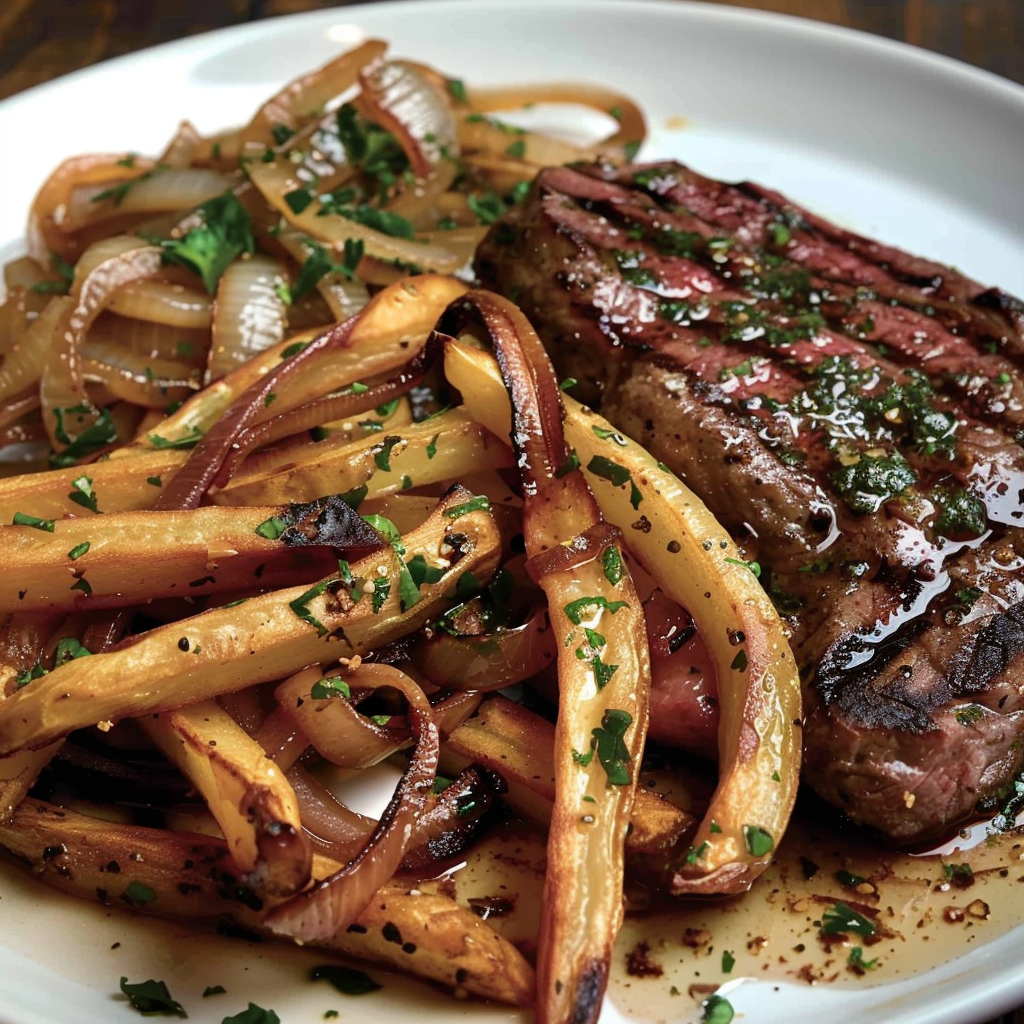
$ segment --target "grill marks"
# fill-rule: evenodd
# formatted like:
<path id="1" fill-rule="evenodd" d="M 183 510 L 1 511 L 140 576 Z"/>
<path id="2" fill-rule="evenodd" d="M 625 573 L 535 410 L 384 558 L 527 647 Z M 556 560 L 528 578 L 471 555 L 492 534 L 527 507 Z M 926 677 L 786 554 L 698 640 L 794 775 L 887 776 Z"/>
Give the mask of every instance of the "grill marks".
<path id="1" fill-rule="evenodd" d="M 565 168 L 543 172 L 527 202 L 482 245 L 476 266 L 482 279 L 519 302 L 549 345 L 560 372 L 579 379 L 576 395 L 595 404 L 689 482 L 765 568 L 762 580 L 791 621 L 808 688 L 807 759 L 815 787 L 855 816 L 899 837 L 912 838 L 954 823 L 1018 769 L 1015 747 L 1024 629 L 1019 571 L 1024 565 L 1024 453 L 1019 442 L 1024 418 L 1024 305 L 995 289 L 985 289 L 956 271 L 844 231 L 759 186 L 716 183 L 674 163 L 621 169 Z"/>

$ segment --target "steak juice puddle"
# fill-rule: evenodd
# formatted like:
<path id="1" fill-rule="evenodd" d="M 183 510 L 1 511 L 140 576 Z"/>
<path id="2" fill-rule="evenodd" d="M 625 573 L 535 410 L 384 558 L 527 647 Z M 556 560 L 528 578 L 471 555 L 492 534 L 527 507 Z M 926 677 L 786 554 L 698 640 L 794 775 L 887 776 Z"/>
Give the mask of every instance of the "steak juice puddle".
<path id="1" fill-rule="evenodd" d="M 628 913 L 616 947 L 608 996 L 622 1014 L 640 1021 L 698 1021 L 701 1001 L 721 986 L 734 987 L 746 980 L 853 988 L 890 983 L 939 966 L 997 938 L 1024 920 L 1024 835 L 1020 830 L 988 838 L 983 825 L 948 845 L 948 852 L 925 854 L 895 851 L 838 818 L 831 809 L 813 799 L 802 800 L 775 860 L 749 894 L 727 900 L 666 902 Z M 544 837 L 511 826 L 485 840 L 468 862 L 435 883 L 447 888 L 532 958 L 543 885 Z M 634 907 L 650 902 L 641 891 L 628 894 Z"/>

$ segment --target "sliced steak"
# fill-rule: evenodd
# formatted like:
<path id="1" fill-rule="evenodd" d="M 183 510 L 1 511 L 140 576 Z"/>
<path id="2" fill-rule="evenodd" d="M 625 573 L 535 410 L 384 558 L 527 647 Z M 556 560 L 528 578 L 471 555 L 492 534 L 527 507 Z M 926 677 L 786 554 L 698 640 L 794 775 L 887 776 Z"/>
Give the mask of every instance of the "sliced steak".
<path id="1" fill-rule="evenodd" d="M 715 182 L 673 162 L 615 169 L 590 166 L 542 171 L 525 203 L 492 229 L 476 256 L 479 279 L 517 301 L 541 333 L 561 374 L 577 379 L 573 394 L 594 405 L 687 481 L 761 567 L 762 582 L 790 625 L 806 691 L 806 779 L 854 819 L 902 840 L 918 840 L 954 826 L 981 805 L 998 801 L 1024 761 L 1024 448 L 1024 304 L 952 270 L 840 229 L 763 187 Z M 680 723 L 677 734 L 693 740 L 693 723 Z"/>

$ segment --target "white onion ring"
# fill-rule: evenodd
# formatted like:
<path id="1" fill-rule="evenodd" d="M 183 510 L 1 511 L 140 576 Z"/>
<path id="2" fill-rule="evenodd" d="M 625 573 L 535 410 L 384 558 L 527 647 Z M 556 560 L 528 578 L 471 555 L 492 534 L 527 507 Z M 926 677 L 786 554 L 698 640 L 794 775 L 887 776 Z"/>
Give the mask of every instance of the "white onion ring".
<path id="1" fill-rule="evenodd" d="M 277 288 L 285 281 L 285 269 L 274 259 L 264 256 L 254 256 L 247 259 L 236 259 L 221 275 L 213 305 L 212 340 L 207 366 L 206 383 L 218 379 L 256 354 L 283 340 L 287 332 L 287 310 Z"/>

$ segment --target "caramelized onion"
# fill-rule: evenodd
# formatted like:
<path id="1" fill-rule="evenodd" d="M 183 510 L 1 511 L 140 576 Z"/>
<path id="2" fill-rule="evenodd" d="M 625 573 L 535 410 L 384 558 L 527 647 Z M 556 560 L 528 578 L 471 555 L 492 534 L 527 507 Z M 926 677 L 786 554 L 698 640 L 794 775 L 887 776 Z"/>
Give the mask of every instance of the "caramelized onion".
<path id="1" fill-rule="evenodd" d="M 292 135 L 312 113 L 322 108 L 330 101 L 355 84 L 359 71 L 367 63 L 386 53 L 387 43 L 372 39 L 336 58 L 312 73 L 296 78 L 263 104 L 240 134 L 242 149 L 253 146 L 271 148 L 280 145 L 275 137 L 275 130 L 285 129 Z"/>
<path id="2" fill-rule="evenodd" d="M 235 400 L 193 450 L 187 462 L 164 489 L 156 504 L 157 508 L 196 508 L 218 474 L 225 460 L 233 449 L 235 436 L 249 426 L 267 406 L 267 396 L 276 393 L 281 384 L 304 368 L 321 354 L 348 345 L 358 317 L 353 318 L 323 333 L 299 352 L 259 378 Z"/>
<path id="3" fill-rule="evenodd" d="M 485 692 L 501 689 L 531 677 L 553 665 L 557 656 L 557 646 L 544 610 L 540 609 L 526 622 L 519 626 L 473 636 L 456 636 L 438 631 L 431 639 L 422 639 L 412 648 L 412 661 L 423 676 L 436 685 L 450 688 Z"/>
<path id="4" fill-rule="evenodd" d="M 269 204 L 297 230 L 310 236 L 333 250 L 336 259 L 343 257 L 345 241 L 362 241 L 366 254 L 385 260 L 449 274 L 460 267 L 457 258 L 440 246 L 394 237 L 336 213 L 321 213 L 323 206 L 316 198 L 300 212 L 294 211 L 284 197 L 303 186 L 290 163 L 253 164 L 249 171 L 251 180 Z"/>
<path id="5" fill-rule="evenodd" d="M 214 307 L 211 344 L 206 376 L 207 382 L 218 379 L 256 354 L 283 340 L 286 334 L 287 322 L 286 307 L 278 291 L 285 280 L 284 268 L 273 258 L 258 255 L 245 259 L 235 260 L 224 272 L 219 281 Z"/>
<path id="6" fill-rule="evenodd" d="M 61 451 L 99 418 L 99 413 L 85 392 L 81 363 L 81 343 L 93 321 L 105 307 L 116 290 L 129 282 L 150 278 L 160 271 L 161 255 L 158 247 L 143 245 L 138 248 L 130 249 L 101 262 L 82 279 L 79 285 L 77 303 L 63 313 L 53 333 L 41 381 L 41 395 L 46 429 L 54 450 Z M 73 415 L 65 411 L 75 409 Z"/>
<path id="7" fill-rule="evenodd" d="M 93 339 L 88 337 L 82 347 L 83 375 L 87 380 L 104 384 L 110 393 L 120 399 L 148 408 L 163 409 L 171 402 L 181 401 L 200 388 L 199 374 L 182 362 L 150 358 L 105 339 Z"/>
<path id="8" fill-rule="evenodd" d="M 221 194 L 233 185 L 234 177 L 206 168 L 180 167 L 175 168 L 158 165 L 147 172 L 124 179 L 117 193 L 108 196 L 109 188 L 101 185 L 80 186 L 73 191 L 68 202 L 67 223 L 77 229 L 114 217 L 152 215 L 171 211 L 188 210 Z"/>
<path id="9" fill-rule="evenodd" d="M 423 346 L 395 376 L 362 392 L 329 396 L 295 408 L 260 424 L 238 432 L 233 442 L 230 458 L 226 459 L 214 482 L 219 488 L 225 485 L 242 459 L 252 450 L 275 440 L 302 432 L 324 424 L 350 417 L 377 407 L 407 392 L 421 381 L 440 353 L 440 346 L 435 338 Z"/>
<path id="10" fill-rule="evenodd" d="M 130 318 L 140 319 L 182 329 L 209 329 L 212 322 L 212 301 L 207 295 L 183 286 L 162 281 L 147 281 L 127 285 L 114 295 L 108 305 L 108 310 Z"/>
<path id="11" fill-rule="evenodd" d="M 58 326 L 73 307 L 73 300 L 66 297 L 54 297 L 29 328 L 18 338 L 4 354 L 0 369 L 0 401 L 5 401 L 37 384 L 43 371 L 54 335 Z"/>
<path id="12" fill-rule="evenodd" d="M 362 89 L 355 102 L 361 113 L 369 120 L 388 130 L 399 142 L 408 158 L 412 172 L 418 179 L 426 179 L 437 172 L 443 162 L 453 165 L 458 156 L 458 139 L 455 121 L 445 96 L 412 64 L 378 59 L 361 69 L 359 79 Z"/>
<path id="13" fill-rule="evenodd" d="M 268 912 L 264 922 L 274 931 L 304 941 L 331 937 L 350 925 L 379 889 L 395 872 L 408 849 L 415 824 L 427 806 L 436 774 L 439 746 L 438 732 L 432 718 L 429 704 L 419 688 L 401 672 L 391 666 L 364 664 L 347 673 L 353 686 L 373 689 L 388 687 L 396 689 L 406 698 L 410 725 L 416 744 L 407 769 L 370 839 L 350 863 L 306 892 L 292 898 Z"/>
<path id="14" fill-rule="evenodd" d="M 73 262 L 80 247 L 73 235 L 77 226 L 68 222 L 68 207 L 73 189 L 79 186 L 116 182 L 125 178 L 126 157 L 119 155 L 96 154 L 73 157 L 60 164 L 46 180 L 33 200 L 27 230 L 28 253 L 43 267 L 49 266 L 53 253 Z M 132 166 L 138 171 L 147 171 L 155 165 L 152 160 L 132 157 Z"/>

